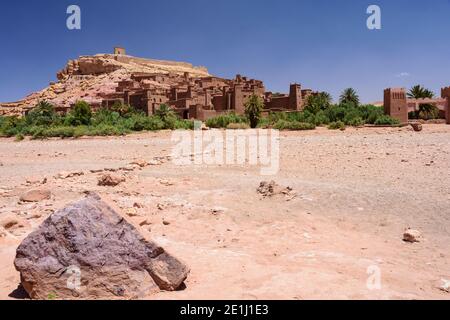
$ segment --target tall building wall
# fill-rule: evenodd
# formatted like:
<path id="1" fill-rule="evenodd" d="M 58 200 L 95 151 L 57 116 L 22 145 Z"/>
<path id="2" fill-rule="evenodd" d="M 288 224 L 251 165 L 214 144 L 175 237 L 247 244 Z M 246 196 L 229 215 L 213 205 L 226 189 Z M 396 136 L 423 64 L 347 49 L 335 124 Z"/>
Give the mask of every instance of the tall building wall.
<path id="1" fill-rule="evenodd" d="M 294 110 L 300 111 L 302 109 L 303 103 L 302 98 L 301 85 L 297 84 L 292 84 L 290 85 L 289 104 L 289 109 Z"/>
<path id="2" fill-rule="evenodd" d="M 447 107 L 446 105 L 445 111 L 446 123 L 449 124 L 450 124 L 450 87 L 446 87 L 441 89 L 441 96 L 442 98 L 446 98 L 447 102 Z"/>
<path id="3" fill-rule="evenodd" d="M 384 91 L 384 106 L 385 114 L 389 115 L 394 118 L 398 119 L 402 123 L 408 123 L 408 107 L 406 95 L 406 90 L 403 88 L 389 88 Z"/>

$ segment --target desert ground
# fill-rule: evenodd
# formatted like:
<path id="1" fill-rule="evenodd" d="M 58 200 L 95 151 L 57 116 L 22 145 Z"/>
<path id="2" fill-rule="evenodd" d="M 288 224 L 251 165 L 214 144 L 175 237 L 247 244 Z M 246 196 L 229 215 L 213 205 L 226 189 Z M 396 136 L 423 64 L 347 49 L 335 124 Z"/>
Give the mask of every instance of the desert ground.
<path id="1" fill-rule="evenodd" d="M 424 125 L 424 131 L 415 133 L 411 128 L 352 128 L 342 132 L 322 128 L 308 132 L 281 132 L 280 137 L 280 170 L 276 176 L 261 176 L 259 168 L 250 166 L 176 166 L 169 158 L 173 145 L 170 132 L 133 134 L 125 137 L 85 138 L 74 140 L 17 141 L 0 138 L 0 221 L 5 221 L 0 232 L 0 299 L 24 299 L 19 289 L 20 277 L 13 264 L 17 246 L 53 212 L 76 200 L 83 198 L 86 191 L 95 191 L 120 209 L 122 214 L 147 238 L 155 241 L 188 265 L 191 270 L 184 290 L 146 295 L 145 299 L 448 299 L 450 295 L 445 289 L 450 279 L 450 125 Z M 256 191 L 261 182 L 270 180 L 293 189 L 292 194 L 264 197 Z M 19 197 L 30 189 L 50 189 L 51 199 L 35 203 L 21 203 Z M 126 181 L 115 187 L 101 187 L 96 184 L 103 169 L 125 177 Z M 424 237 L 417 243 L 403 242 L 403 233 L 406 228 L 418 229 Z M 367 287 L 375 269 L 379 270 L 380 288 Z M 129 164 L 140 159 L 152 162 L 148 167 L 130 169 Z"/>

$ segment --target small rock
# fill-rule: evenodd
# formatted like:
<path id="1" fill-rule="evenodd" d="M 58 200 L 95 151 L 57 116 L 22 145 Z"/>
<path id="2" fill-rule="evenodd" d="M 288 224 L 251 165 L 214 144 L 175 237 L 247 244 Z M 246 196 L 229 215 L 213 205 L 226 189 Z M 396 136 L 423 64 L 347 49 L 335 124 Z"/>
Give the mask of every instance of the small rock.
<path id="1" fill-rule="evenodd" d="M 54 177 L 57 179 L 65 179 L 84 175 L 84 172 L 81 171 L 77 172 L 70 172 L 65 171 L 61 172 Z"/>
<path id="2" fill-rule="evenodd" d="M 90 172 L 93 173 L 100 173 L 104 171 L 103 169 L 91 169 Z"/>
<path id="3" fill-rule="evenodd" d="M 144 208 L 144 205 L 140 203 L 136 202 L 133 204 L 134 209 L 135 208 Z"/>
<path id="4" fill-rule="evenodd" d="M 160 180 L 159 183 L 164 186 L 173 186 L 174 184 L 174 183 L 167 180 Z"/>
<path id="5" fill-rule="evenodd" d="M 21 235 L 24 231 L 24 228 L 28 227 L 30 225 L 22 219 L 18 217 L 14 216 L 9 216 L 11 217 L 6 217 L 1 220 L 0 223 L 0 227 L 1 227 L 6 231 L 12 234 L 17 236 Z"/>
<path id="6" fill-rule="evenodd" d="M 130 208 L 126 210 L 126 214 L 130 217 L 133 217 L 138 216 L 138 213 L 136 209 L 134 208 Z"/>
<path id="7" fill-rule="evenodd" d="M 163 225 L 167 226 L 171 224 L 169 221 L 165 220 L 163 220 Z"/>
<path id="8" fill-rule="evenodd" d="M 411 243 L 420 242 L 422 235 L 420 231 L 412 229 L 406 229 L 403 235 L 403 241 Z"/>
<path id="9" fill-rule="evenodd" d="M 136 165 L 142 168 L 146 167 L 150 164 L 146 161 L 141 159 L 142 160 L 136 160 L 130 163 L 132 165 Z"/>
<path id="10" fill-rule="evenodd" d="M 104 174 L 106 175 L 102 175 L 98 180 L 98 185 L 101 186 L 112 186 L 114 187 L 125 181 L 125 178 L 121 176 L 114 175 L 108 174 Z"/>
<path id="11" fill-rule="evenodd" d="M 51 197 L 51 193 L 49 190 L 41 189 L 35 189 L 37 190 L 32 190 L 27 192 L 20 197 L 20 201 L 23 202 L 37 202 L 50 199 Z"/>
<path id="12" fill-rule="evenodd" d="M 441 278 L 441 283 L 443 283 L 442 285 L 438 287 L 441 291 L 445 292 L 450 293 L 450 280 L 442 279 Z"/>
<path id="13" fill-rule="evenodd" d="M 423 129 L 423 127 L 421 123 L 410 123 L 410 124 L 415 132 L 421 132 Z"/>
<path id="14" fill-rule="evenodd" d="M 139 224 L 141 227 L 146 226 L 148 226 L 152 224 L 149 220 L 145 219 L 147 220 L 144 220 Z"/>
<path id="15" fill-rule="evenodd" d="M 150 166 L 154 166 L 161 165 L 161 162 L 157 160 L 151 160 L 149 163 Z"/>

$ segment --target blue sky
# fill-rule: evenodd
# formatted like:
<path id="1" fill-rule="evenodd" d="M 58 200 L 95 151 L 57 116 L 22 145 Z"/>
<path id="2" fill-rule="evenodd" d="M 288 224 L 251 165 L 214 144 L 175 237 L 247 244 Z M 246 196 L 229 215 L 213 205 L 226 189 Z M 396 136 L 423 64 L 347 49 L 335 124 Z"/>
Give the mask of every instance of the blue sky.
<path id="1" fill-rule="evenodd" d="M 392 86 L 408 87 L 420 83 L 439 93 L 440 87 L 450 85 L 450 0 L 435 0 L 431 1 L 407 0 L 370 1 L 362 0 L 168 0 L 161 1 L 147 0 L 40 0 L 1 1 L 0 9 L 0 101 L 11 101 L 19 99 L 32 92 L 46 87 L 68 60 L 82 55 L 111 52 L 114 45 L 124 46 L 129 54 L 142 57 L 187 61 L 197 65 L 205 65 L 213 75 L 231 77 L 238 73 L 263 80 L 268 90 L 286 92 L 290 82 L 298 82 L 307 88 L 329 91 L 336 99 L 343 88 L 350 87 L 356 88 L 364 102 L 382 100 L 383 89 Z M 80 5 L 82 12 L 82 30 L 70 32 L 66 27 L 66 9 L 71 4 Z M 380 5 L 382 12 L 382 30 L 368 31 L 366 8 L 372 4 Z"/>

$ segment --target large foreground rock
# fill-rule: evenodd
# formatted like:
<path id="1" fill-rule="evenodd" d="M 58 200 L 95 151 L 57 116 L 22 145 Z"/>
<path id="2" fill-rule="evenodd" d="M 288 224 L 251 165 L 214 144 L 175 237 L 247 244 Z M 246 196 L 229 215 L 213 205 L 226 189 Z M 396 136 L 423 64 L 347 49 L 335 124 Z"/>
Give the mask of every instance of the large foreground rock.
<path id="1" fill-rule="evenodd" d="M 122 299 L 139 298 L 160 290 L 176 290 L 182 285 L 189 272 L 189 268 L 156 244 L 145 240 L 132 225 L 127 222 L 95 194 L 90 194 L 84 199 L 53 214 L 34 232 L 26 238 L 18 248 L 14 266 L 21 274 L 21 283 L 32 299 Z"/>

